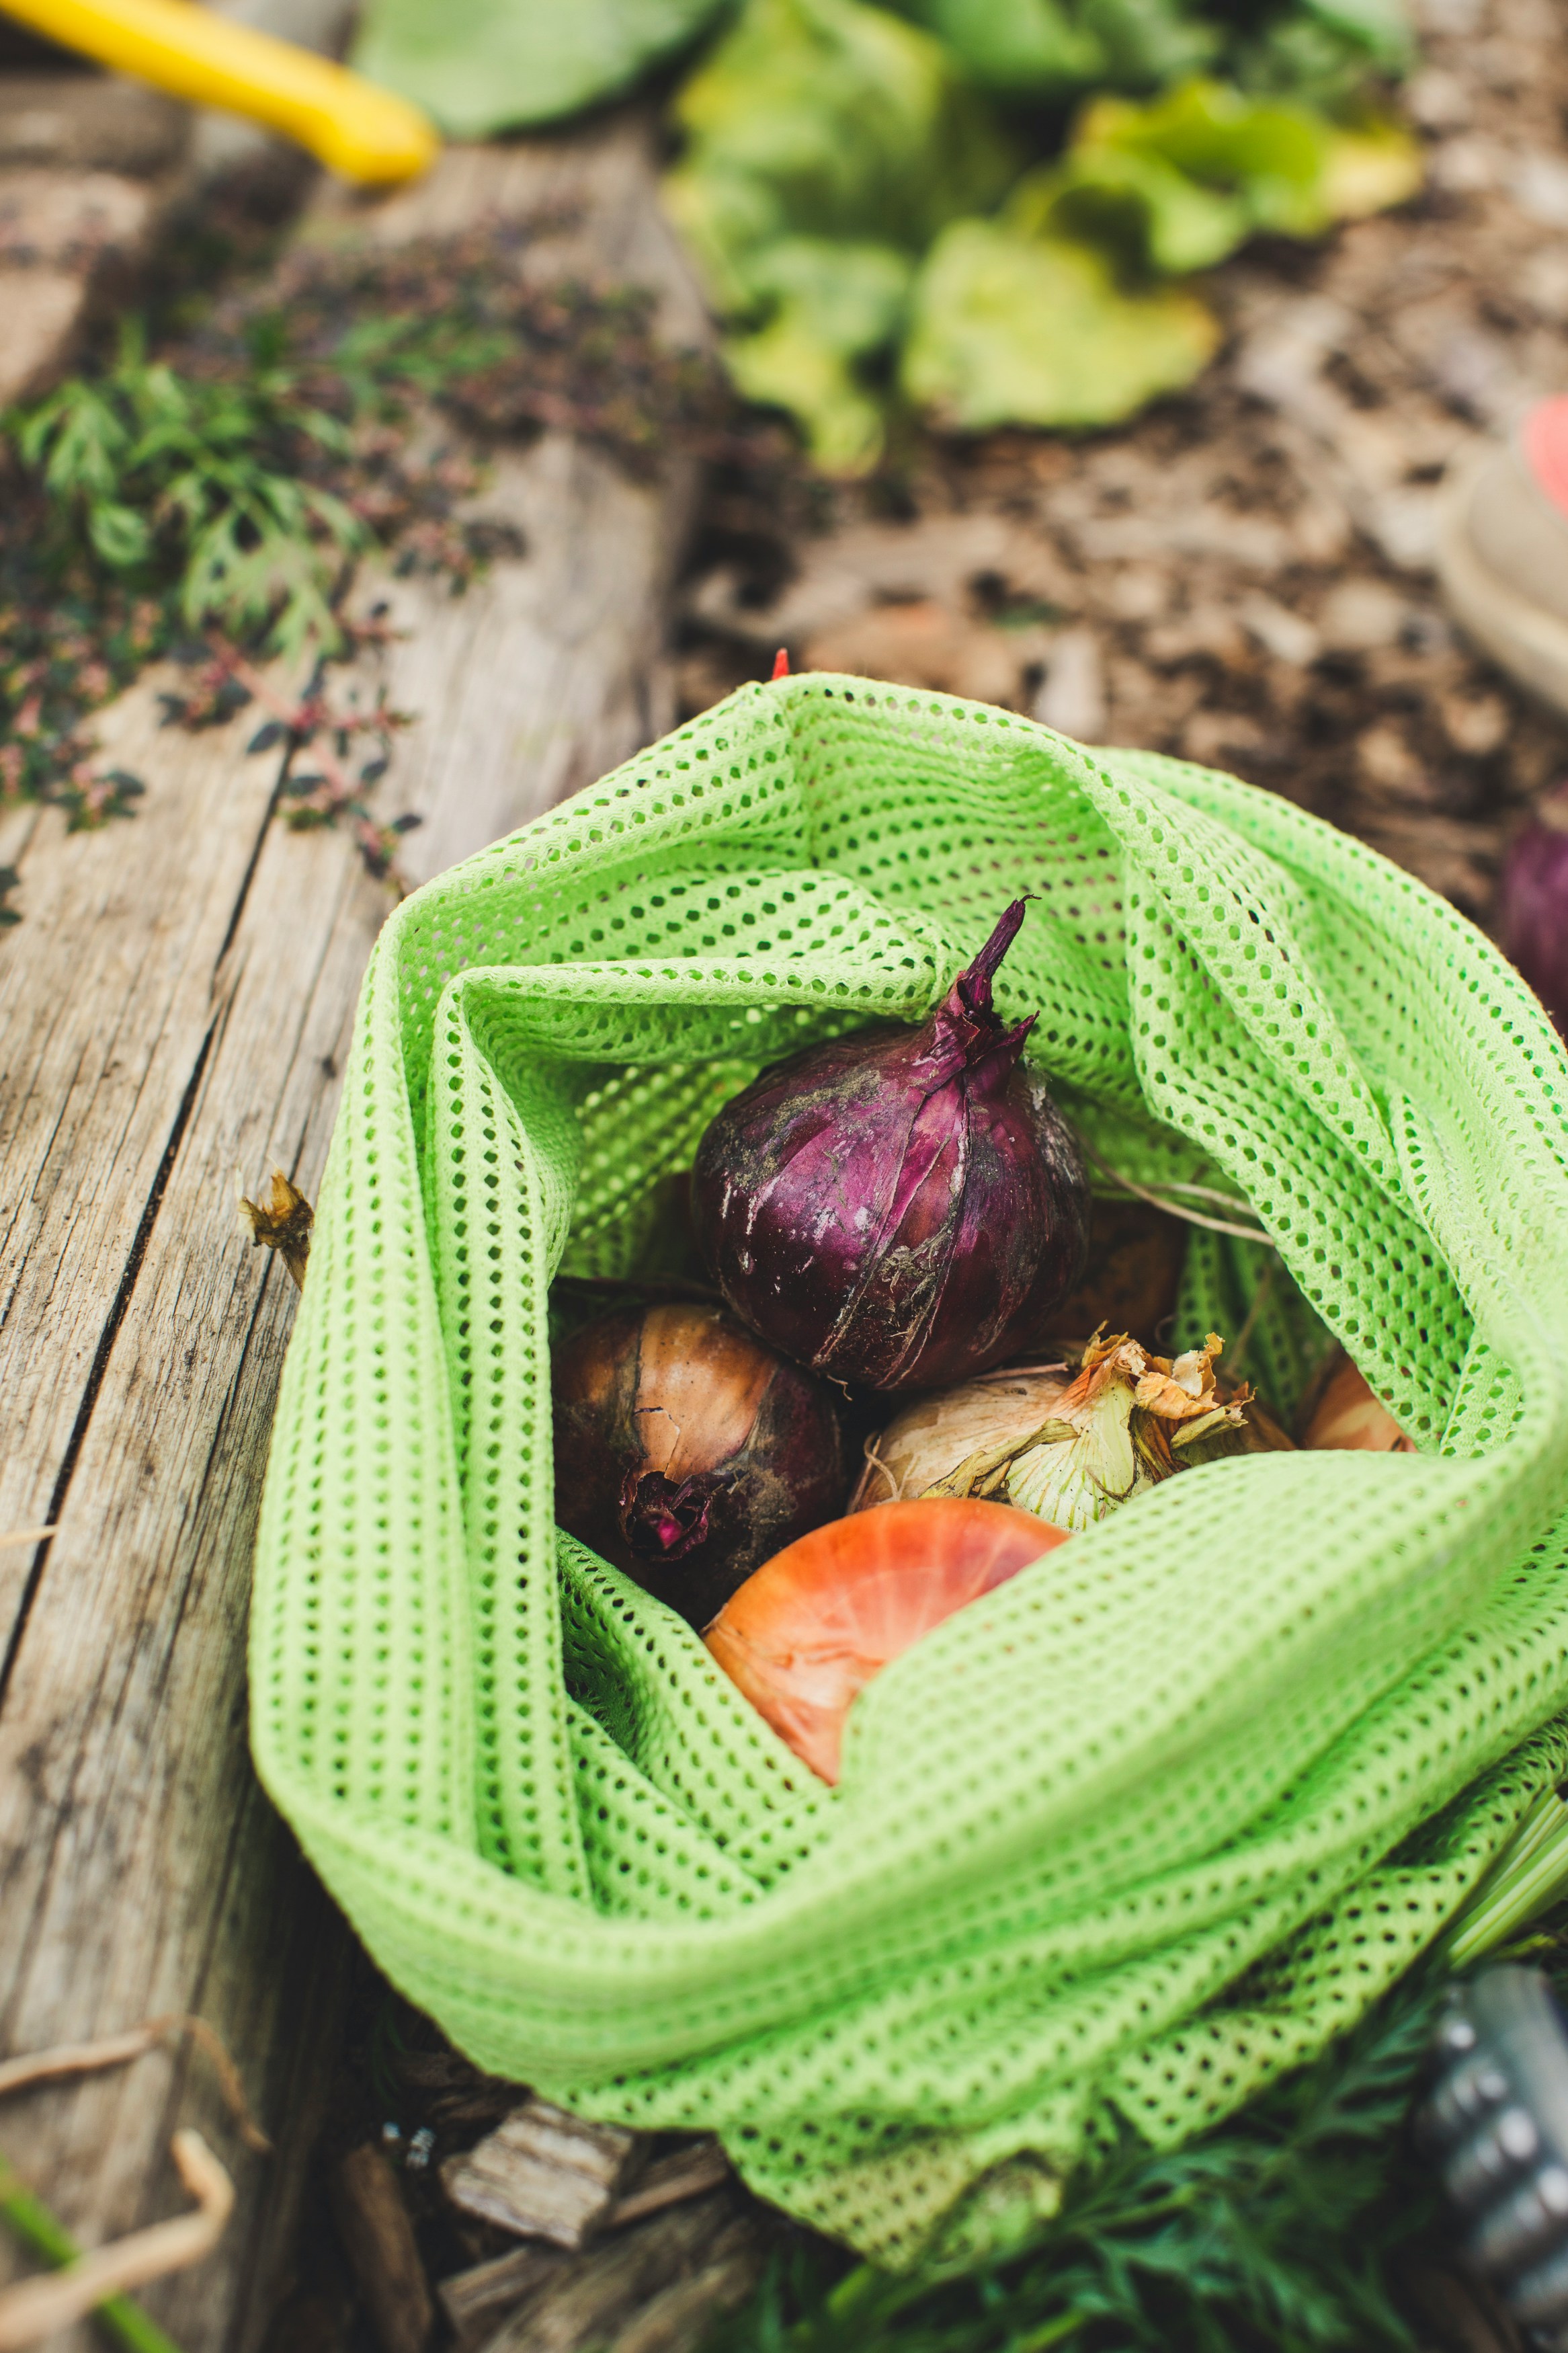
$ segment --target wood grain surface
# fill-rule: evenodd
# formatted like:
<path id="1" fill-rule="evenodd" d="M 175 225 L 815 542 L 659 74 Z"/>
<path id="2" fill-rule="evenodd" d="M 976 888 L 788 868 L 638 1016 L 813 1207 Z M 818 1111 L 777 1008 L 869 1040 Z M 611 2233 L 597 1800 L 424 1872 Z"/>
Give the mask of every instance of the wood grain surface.
<path id="1" fill-rule="evenodd" d="M 93 2245 L 183 2204 L 166 2150 L 175 2124 L 195 2121 L 235 2171 L 240 2204 L 216 2256 L 143 2297 L 189 2353 L 247 2353 L 262 2342 L 282 2279 L 345 1983 L 348 1936 L 257 1788 L 247 1756 L 244 1643 L 255 1514 L 295 1293 L 281 1265 L 249 1245 L 235 1217 L 235 1174 L 254 1195 L 275 1162 L 313 1195 L 324 1157 L 362 970 L 392 900 L 342 832 L 292 833 L 277 818 L 278 755 L 247 754 L 257 713 L 194 735 L 158 726 L 160 676 L 147 676 L 98 723 L 105 757 L 146 781 L 134 818 L 70 838 L 55 810 L 0 819 L 0 859 L 20 868 L 19 923 L 0 944 L 0 1533 L 56 1522 L 52 1539 L 0 1551 L 0 2056 L 115 2031 L 163 2010 L 199 2010 L 227 2042 L 277 2153 L 264 2160 L 240 2146 L 201 2056 L 163 2050 L 118 2073 L 21 2095 L 0 2109 L 0 2146 L 84 2242 Z M 527 545 L 455 601 L 433 582 L 394 583 L 404 638 L 377 659 L 395 703 L 419 715 L 379 792 L 388 809 L 417 808 L 420 876 L 475 849 L 631 751 L 662 723 L 663 601 L 696 490 L 689 466 L 642 485 L 553 433 L 499 468 L 495 494 L 522 513 Z M 672 331 L 700 333 L 698 313 L 656 209 L 648 125 L 628 113 L 570 138 L 448 155 L 426 187 L 374 206 L 334 195 L 318 205 L 305 233 L 397 237 L 552 202 L 576 207 L 555 263 L 656 284 Z M 87 2327 L 56 2340 L 55 2353 L 97 2341 Z M 27 2266 L 0 2241 L 0 2279 Z"/>

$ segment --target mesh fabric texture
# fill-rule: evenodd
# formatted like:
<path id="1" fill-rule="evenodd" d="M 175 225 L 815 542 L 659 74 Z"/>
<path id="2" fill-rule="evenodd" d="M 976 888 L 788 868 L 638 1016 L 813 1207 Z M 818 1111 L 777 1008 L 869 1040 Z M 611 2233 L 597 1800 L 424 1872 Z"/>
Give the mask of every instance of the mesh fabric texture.
<path id="1" fill-rule="evenodd" d="M 479 2063 L 602 2119 L 718 2131 L 756 2189 L 883 2263 L 965 2259 L 1005 2243 L 1053 2205 L 1061 2176 L 1122 2122 L 1165 2145 L 1215 2119 L 1346 2024 L 1429 1943 L 1568 1757 L 1568 1368 L 1564 1055 L 1534 998 L 1473 926 L 1377 855 L 1260 789 L 1146 754 L 1083 751 L 1016 715 L 927 694 L 814 674 L 742 691 L 536 823 L 416 893 L 386 923 L 367 977 L 276 1426 L 259 1538 L 252 1640 L 254 1747 L 264 1781 L 384 1970 Z M 1278 1250 L 1202 1233 L 1189 1259 L 1181 1339 L 1253 1320 L 1251 1371 L 1288 1411 L 1309 1327 L 1339 1334 L 1419 1446 L 1415 1456 L 1268 1455 L 1186 1472 L 1049 1555 L 891 1665 L 857 1703 L 837 1791 L 820 1786 L 741 1699 L 683 1623 L 553 1527 L 546 1316 L 554 1273 L 636 1269 L 661 1178 L 686 1166 L 715 1106 L 784 1050 L 874 1017 L 922 1018 L 1021 889 L 1036 899 L 997 985 L 1003 1019 L 1040 1009 L 1029 1050 L 1104 1163 L 1136 1178 L 1207 1184 L 1249 1199 Z"/>

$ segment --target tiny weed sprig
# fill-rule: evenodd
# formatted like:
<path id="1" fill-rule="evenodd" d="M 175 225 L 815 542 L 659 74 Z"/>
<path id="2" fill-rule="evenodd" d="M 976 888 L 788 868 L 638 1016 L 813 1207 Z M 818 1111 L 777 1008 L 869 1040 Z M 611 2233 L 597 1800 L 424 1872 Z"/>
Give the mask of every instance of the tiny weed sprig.
<path id="1" fill-rule="evenodd" d="M 78 828 L 128 812 L 141 784 L 122 770 L 100 770 L 85 722 L 150 659 L 199 636 L 223 673 L 215 693 L 254 695 L 236 666 L 276 658 L 317 669 L 363 641 L 345 617 L 345 596 L 361 562 L 381 550 L 398 572 L 429 571 L 460 592 L 496 554 L 521 548 L 515 531 L 467 512 L 485 476 L 473 445 L 563 426 L 597 442 L 638 473 L 653 471 L 668 449 L 710 437 L 722 409 L 707 364 L 654 341 L 651 300 L 641 293 L 535 283 L 524 265 L 535 230 L 514 224 L 383 252 L 297 249 L 282 265 L 221 293 L 195 325 L 166 335 L 132 320 L 98 364 L 0 423 L 18 480 L 0 519 L 0 807 L 21 798 L 58 801 Z M 385 871 L 397 832 L 366 807 L 397 717 L 328 715 L 310 696 L 277 723 L 316 764 L 284 787 L 290 825 L 349 824 L 372 864 Z M 350 745 L 369 733 L 380 755 L 352 769 Z M 469 447 L 441 439 L 457 426 Z"/>
<path id="2" fill-rule="evenodd" d="M 309 749 L 316 767 L 304 773 L 290 767 L 280 786 L 285 823 L 296 832 L 341 824 L 353 831 L 369 871 L 379 879 L 394 874 L 397 841 L 420 821 L 410 815 L 384 823 L 370 809 L 365 797 L 386 771 L 394 734 L 412 723 L 413 715 L 391 709 L 383 688 L 369 709 L 333 707 L 326 691 L 328 658 L 319 659 L 302 695 L 291 702 L 237 648 L 215 636 L 204 649 L 186 693 L 162 695 L 165 722 L 191 732 L 225 720 L 252 702 L 268 715 L 246 747 L 254 755 L 287 745 L 293 755 Z M 377 614 L 363 628 L 343 622 L 346 651 L 385 639 Z M 354 771 L 355 746 L 372 753 Z"/>

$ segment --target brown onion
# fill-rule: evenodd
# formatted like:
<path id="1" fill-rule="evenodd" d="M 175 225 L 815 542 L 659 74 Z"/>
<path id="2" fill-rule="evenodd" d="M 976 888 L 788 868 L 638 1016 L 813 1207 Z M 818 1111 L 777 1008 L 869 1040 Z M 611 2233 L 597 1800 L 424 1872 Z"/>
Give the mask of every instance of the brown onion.
<path id="1" fill-rule="evenodd" d="M 1192 1228 L 1143 1200 L 1092 1198 L 1088 1273 L 1051 1315 L 1053 1333 L 1081 1343 L 1099 1329 L 1138 1334 L 1157 1345 L 1173 1314 Z"/>
<path id="2" fill-rule="evenodd" d="M 843 1725 L 855 1696 L 882 1668 L 958 1609 L 1003 1583 L 1066 1538 L 1063 1531 L 1001 1504 L 949 1498 L 886 1505 L 820 1526 L 766 1563 L 729 1601 L 703 1637 L 715 1660 L 790 1747 L 825 1781 L 837 1782 Z"/>
<path id="3" fill-rule="evenodd" d="M 553 1355 L 556 1516 L 564 1528 L 699 1627 L 705 1623 L 762 1561 L 842 1508 L 847 1482 L 837 1410 L 830 1391 L 759 1341 L 720 1305 L 679 1303 L 615 1311 L 582 1328 Z"/>
<path id="4" fill-rule="evenodd" d="M 1348 1355 L 1338 1352 L 1310 1409 L 1302 1442 L 1307 1450 L 1368 1451 L 1411 1453 L 1416 1451 L 1414 1441 L 1404 1432 Z"/>

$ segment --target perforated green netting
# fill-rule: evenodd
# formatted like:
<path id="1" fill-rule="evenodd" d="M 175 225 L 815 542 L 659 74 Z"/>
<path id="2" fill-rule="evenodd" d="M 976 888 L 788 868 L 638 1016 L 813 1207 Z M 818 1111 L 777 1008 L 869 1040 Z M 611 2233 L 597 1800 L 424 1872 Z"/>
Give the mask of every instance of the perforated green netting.
<path id="1" fill-rule="evenodd" d="M 740 693 L 585 793 L 417 893 L 387 923 L 368 976 L 277 1422 L 259 1546 L 253 1635 L 254 1746 L 266 1783 L 379 1962 L 479 2062 L 602 2118 L 718 2130 L 756 2189 L 886 2263 L 973 2253 L 1025 2226 L 1119 2118 L 1164 2144 L 1220 2116 L 1346 2023 L 1427 1944 L 1568 1754 L 1557 1712 L 1568 1704 L 1568 1236 L 1563 1054 L 1534 999 L 1474 928 L 1384 860 L 1261 790 L 1148 754 L 1084 752 L 1005 712 L 850 680 L 813 675 Z M 1188 1472 L 1047 1556 L 888 1669 L 858 1703 L 837 1792 L 818 1786 L 737 1696 L 685 1625 L 552 1528 L 546 1300 L 553 1272 L 636 1268 L 658 1178 L 685 1166 L 715 1104 L 785 1049 L 871 1016 L 922 1017 L 1020 889 L 1037 895 L 998 990 L 1004 1018 L 1041 1008 L 1031 1048 L 1098 1151 L 1117 1169 L 1244 1191 L 1279 1244 L 1248 1361 L 1285 1409 L 1314 1314 L 1342 1335 L 1421 1448 L 1415 1457 L 1272 1455 Z M 1183 1336 L 1237 1329 L 1274 1253 L 1205 1235 L 1189 1268 Z"/>

